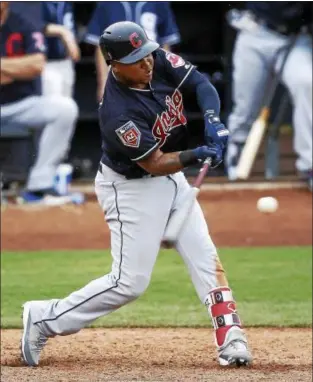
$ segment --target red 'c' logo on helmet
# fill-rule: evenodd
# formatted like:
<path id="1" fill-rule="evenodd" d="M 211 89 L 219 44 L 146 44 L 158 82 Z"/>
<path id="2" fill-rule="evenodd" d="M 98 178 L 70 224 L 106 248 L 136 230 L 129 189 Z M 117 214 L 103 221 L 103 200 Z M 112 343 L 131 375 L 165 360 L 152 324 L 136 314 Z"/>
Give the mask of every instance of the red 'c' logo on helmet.
<path id="1" fill-rule="evenodd" d="M 142 45 L 142 41 L 137 33 L 138 32 L 133 32 L 133 33 L 129 35 L 129 39 L 131 44 L 134 48 L 138 48 Z"/>

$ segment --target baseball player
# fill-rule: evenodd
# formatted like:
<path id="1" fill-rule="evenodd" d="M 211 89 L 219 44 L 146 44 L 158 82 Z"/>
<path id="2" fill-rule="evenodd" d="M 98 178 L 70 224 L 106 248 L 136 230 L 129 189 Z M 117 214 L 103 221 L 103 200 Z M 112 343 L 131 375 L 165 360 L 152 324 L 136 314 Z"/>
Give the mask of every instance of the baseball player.
<path id="1" fill-rule="evenodd" d="M 292 34 L 297 33 L 302 29 L 304 33 L 300 34 L 286 61 L 283 72 L 282 81 L 288 90 L 291 97 L 293 107 L 294 149 L 297 155 L 296 167 L 300 175 L 306 179 L 312 187 L 312 36 L 306 29 L 312 22 L 311 4 L 307 2 L 247 2 L 245 11 L 238 18 L 238 14 L 229 22 L 239 30 L 236 39 L 233 55 L 233 109 L 229 117 L 228 124 L 230 135 L 226 158 L 229 180 L 235 180 L 238 160 L 251 126 L 259 112 L 270 73 L 274 64 L 274 70 L 278 71 L 287 47 L 290 42 Z"/>
<path id="2" fill-rule="evenodd" d="M 102 102 L 99 108 L 99 119 L 102 137 L 103 153 L 95 181 L 95 188 L 98 200 L 110 229 L 113 263 L 111 273 L 92 281 L 84 287 L 64 298 L 44 301 L 30 301 L 25 303 L 23 313 L 22 358 L 27 365 L 38 365 L 40 352 L 49 337 L 75 333 L 101 316 L 107 315 L 140 296 L 148 287 L 153 269 L 167 225 L 174 211 L 183 208 L 191 188 L 182 171 L 185 167 L 195 165 L 211 156 L 214 166 L 221 162 L 223 150 L 227 142 L 228 131 L 219 119 L 220 103 L 217 92 L 207 79 L 190 63 L 179 56 L 159 48 L 159 44 L 149 39 L 142 28 L 134 22 L 118 22 L 108 27 L 101 36 L 100 46 L 105 58 L 111 66 Z M 196 202 L 176 240 L 175 247 L 185 262 L 201 302 L 206 305 L 212 320 L 220 365 L 247 365 L 252 359 L 233 295 L 218 257 L 217 250 L 209 234 L 207 225 L 200 204 Z M 186 93 L 194 94 L 204 115 L 204 139 L 198 147 L 188 149 L 188 122 L 183 98 Z"/>
<path id="3" fill-rule="evenodd" d="M 55 172 L 58 165 L 67 153 L 78 113 L 77 107 L 73 100 L 67 97 L 59 96 L 41 96 L 41 74 L 45 64 L 45 46 L 42 32 L 34 28 L 24 17 L 9 11 L 8 2 L 1 2 L 1 40 L 0 44 L 1 64 L 1 131 L 19 131 L 25 129 L 43 129 L 40 139 L 37 157 L 33 167 L 30 172 L 25 191 L 21 196 L 22 201 L 28 203 L 59 204 L 70 202 L 70 198 L 66 196 L 59 196 L 54 189 Z"/>
<path id="4" fill-rule="evenodd" d="M 40 1 L 38 2 L 14 2 L 11 6 L 11 10 L 18 13 L 37 29 L 42 31 L 45 36 L 46 54 L 46 63 L 42 75 L 42 87 L 44 95 L 60 94 L 65 96 L 72 97 L 75 78 L 74 63 L 80 60 L 80 50 L 75 37 L 75 28 L 73 8 L 72 2 L 62 1 Z"/>
<path id="5" fill-rule="evenodd" d="M 80 59 L 80 50 L 76 41 L 75 36 L 73 9 L 73 2 L 66 1 L 42 1 L 43 19 L 45 26 L 45 32 L 47 48 L 47 62 L 43 71 L 42 77 L 43 83 L 43 94 L 60 94 L 65 96 L 72 97 L 75 78 L 74 63 Z"/>
<path id="6" fill-rule="evenodd" d="M 156 41 L 165 49 L 170 50 L 171 46 L 180 42 L 180 34 L 169 2 L 165 1 L 160 2 L 156 1 L 143 2 L 141 1 L 121 1 L 109 2 L 106 1 L 102 2 L 98 2 L 88 25 L 85 40 L 86 42 L 96 46 L 95 57 L 97 76 L 97 97 L 100 102 L 103 95 L 103 91 L 108 73 L 108 68 L 104 59 L 98 46 L 100 36 L 105 28 L 114 23 L 120 21 L 132 21 L 137 23 L 143 27 L 149 38 Z"/>

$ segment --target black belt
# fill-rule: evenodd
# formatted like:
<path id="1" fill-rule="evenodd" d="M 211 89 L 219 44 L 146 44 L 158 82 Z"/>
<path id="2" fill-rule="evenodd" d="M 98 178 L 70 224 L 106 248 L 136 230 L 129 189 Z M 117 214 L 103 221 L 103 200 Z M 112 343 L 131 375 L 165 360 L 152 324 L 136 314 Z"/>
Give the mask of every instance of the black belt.
<path id="1" fill-rule="evenodd" d="M 129 176 L 124 174 L 118 173 L 120 175 L 126 177 L 124 178 L 128 180 L 135 179 L 148 178 L 157 177 L 158 175 L 147 174 L 129 175 Z M 100 161 L 98 169 L 101 174 L 103 174 L 102 169 L 102 164 Z M 116 170 L 110 169 L 113 171 L 115 171 Z"/>

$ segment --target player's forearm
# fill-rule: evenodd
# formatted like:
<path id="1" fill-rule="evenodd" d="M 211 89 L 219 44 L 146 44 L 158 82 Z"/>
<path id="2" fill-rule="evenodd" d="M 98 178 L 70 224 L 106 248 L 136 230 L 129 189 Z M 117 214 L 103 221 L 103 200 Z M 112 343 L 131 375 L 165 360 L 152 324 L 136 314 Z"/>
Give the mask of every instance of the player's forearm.
<path id="1" fill-rule="evenodd" d="M 157 159 L 154 163 L 154 165 L 151 173 L 154 175 L 167 175 L 175 173 L 183 169 L 183 165 L 180 160 L 179 156 L 179 152 L 174 152 L 172 153 L 168 153 L 164 154 Z"/>
<path id="2" fill-rule="evenodd" d="M 1 71 L 1 76 L 0 83 L 1 85 L 5 85 L 9 84 L 13 82 L 13 79 L 9 76 L 6 74 L 2 72 L 2 69 Z"/>
<path id="3" fill-rule="evenodd" d="M 187 151 L 167 153 L 162 153 L 160 150 L 154 153 L 146 160 L 137 163 L 142 167 L 148 172 L 153 175 L 167 175 L 175 173 L 181 170 L 189 165 L 197 162 L 196 158 L 192 152 L 192 150 L 187 150 Z"/>
<path id="4" fill-rule="evenodd" d="M 208 78 L 195 69 L 187 79 L 183 85 L 183 88 L 188 91 L 190 91 L 196 94 L 198 106 L 202 111 L 204 113 L 209 110 L 213 112 L 214 114 L 219 115 L 220 111 L 220 100 L 219 95 L 214 85 L 210 82 Z"/>
<path id="5" fill-rule="evenodd" d="M 96 66 L 97 80 L 98 88 L 102 87 L 103 90 L 107 79 L 108 73 L 108 67 L 106 63 L 99 47 L 97 47 L 95 51 L 95 62 Z"/>
<path id="6" fill-rule="evenodd" d="M 31 79 L 41 74 L 44 67 L 45 61 L 45 56 L 39 52 L 38 54 L 34 54 L 28 55 L 22 57 L 8 58 L 1 58 L 1 72 L 12 78 L 16 80 L 22 80 Z"/>
<path id="7" fill-rule="evenodd" d="M 66 28 L 62 25 L 55 24 L 51 23 L 46 25 L 44 33 L 46 37 L 60 37 L 62 38 L 66 31 Z"/>

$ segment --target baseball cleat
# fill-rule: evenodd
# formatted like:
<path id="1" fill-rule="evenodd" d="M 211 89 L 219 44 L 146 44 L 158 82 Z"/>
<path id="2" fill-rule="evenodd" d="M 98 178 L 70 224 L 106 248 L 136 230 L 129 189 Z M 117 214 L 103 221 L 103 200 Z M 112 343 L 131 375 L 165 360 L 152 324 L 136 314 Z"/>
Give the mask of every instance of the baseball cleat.
<path id="1" fill-rule="evenodd" d="M 246 366 L 252 362 L 252 356 L 245 343 L 244 343 L 239 340 L 234 340 L 226 346 L 226 348 L 219 353 L 218 361 L 221 366 L 235 366 L 239 367 L 242 366 Z"/>
<path id="2" fill-rule="evenodd" d="M 219 349 L 218 359 L 220 366 L 237 366 L 237 367 L 249 365 L 252 361 L 252 357 L 251 353 L 248 348 L 246 339 L 244 334 L 241 329 L 234 327 L 227 332 L 225 341 L 225 345 Z"/>
<path id="3" fill-rule="evenodd" d="M 23 316 L 22 314 L 23 322 L 23 332 L 21 342 L 21 354 L 22 362 L 29 366 L 38 366 L 41 351 L 47 342 L 48 338 L 40 332 L 40 328 L 32 323 L 31 316 L 31 309 L 37 301 L 26 302 L 23 306 Z"/>

